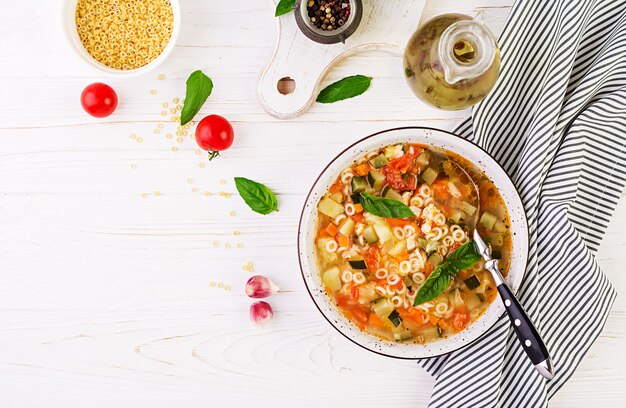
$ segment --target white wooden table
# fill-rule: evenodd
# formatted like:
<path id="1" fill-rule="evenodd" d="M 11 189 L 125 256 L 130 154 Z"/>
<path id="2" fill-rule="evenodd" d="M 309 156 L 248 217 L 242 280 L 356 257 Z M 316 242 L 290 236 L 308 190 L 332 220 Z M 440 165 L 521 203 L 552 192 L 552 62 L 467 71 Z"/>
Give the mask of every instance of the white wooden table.
<path id="1" fill-rule="evenodd" d="M 333 331 L 315 309 L 301 282 L 295 247 L 298 216 L 306 192 L 322 166 L 347 144 L 374 131 L 401 125 L 428 125 L 452 130 L 468 112 L 447 113 L 427 108 L 415 99 L 404 84 L 399 56 L 376 51 L 350 59 L 333 71 L 327 82 L 356 73 L 374 76 L 373 88 L 363 96 L 333 105 L 317 105 L 296 120 L 280 122 L 267 115 L 256 101 L 255 86 L 257 75 L 271 53 L 274 34 L 273 12 L 265 0 L 182 0 L 184 24 L 175 52 L 156 73 L 132 80 L 107 80 L 119 92 L 120 104 L 115 115 L 105 120 L 93 120 L 80 109 L 79 96 L 84 85 L 103 78 L 90 76 L 72 55 L 60 32 L 60 0 L 31 0 L 4 4 L 0 22 L 0 407 L 210 407 L 214 406 L 289 407 L 339 406 L 344 407 L 425 407 L 433 381 L 415 363 L 388 359 L 361 350 Z M 554 400 L 552 407 L 623 406 L 625 394 L 626 303 L 620 295 L 605 328 L 574 376 Z M 202 69 L 214 79 L 215 91 L 200 114 L 219 113 L 232 120 L 236 133 L 235 145 L 223 157 L 209 164 L 188 135 L 179 143 L 165 134 L 175 132 L 175 124 L 161 116 L 162 104 L 183 95 L 186 76 L 195 69 Z M 255 273 L 269 275 L 283 290 L 269 299 L 276 311 L 275 321 L 263 331 L 248 323 L 249 301 L 242 288 L 251 273 L 242 268 L 251 261 Z M 626 204 L 622 200 L 599 253 L 599 261 L 619 291 L 626 290 L 623 268 L 626 258 Z M 264 217 L 251 212 L 234 193 L 233 176 L 247 176 L 267 184 L 279 194 L 280 212 Z M 509 10 L 510 0 L 433 1 L 429 13 L 485 10 L 490 25 L 499 32 Z"/>

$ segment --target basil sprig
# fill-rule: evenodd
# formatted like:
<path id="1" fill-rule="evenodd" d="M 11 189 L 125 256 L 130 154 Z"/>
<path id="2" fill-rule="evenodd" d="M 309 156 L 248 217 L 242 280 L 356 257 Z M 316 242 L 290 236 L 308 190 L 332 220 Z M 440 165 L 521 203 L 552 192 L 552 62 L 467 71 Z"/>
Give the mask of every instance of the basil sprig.
<path id="1" fill-rule="evenodd" d="M 268 214 L 274 211 L 278 211 L 278 201 L 274 193 L 269 188 L 262 184 L 246 178 L 240 177 L 235 177 L 234 179 L 236 188 L 242 198 L 249 207 L 254 211 L 261 214 Z"/>
<path id="2" fill-rule="evenodd" d="M 193 119 L 212 92 L 213 86 L 212 80 L 201 71 L 197 70 L 192 73 L 188 78 L 186 82 L 186 94 L 184 104 L 181 113 L 180 120 L 181 126 L 184 125 Z"/>
<path id="3" fill-rule="evenodd" d="M 416 215 L 403 203 L 389 198 L 379 197 L 366 193 L 361 193 L 361 204 L 365 211 L 375 215 L 387 218 L 404 218 L 413 217 Z"/>
<path id="4" fill-rule="evenodd" d="M 293 10 L 293 9 L 295 5 L 295 0 L 280 0 L 276 7 L 275 13 L 275 17 L 277 17 L 288 13 Z"/>
<path id="5" fill-rule="evenodd" d="M 370 86 L 372 78 L 364 75 L 356 75 L 352 76 L 349 76 L 329 85 L 320 92 L 317 98 L 317 102 L 324 103 L 333 103 L 338 101 L 348 99 L 363 94 Z"/>
<path id="6" fill-rule="evenodd" d="M 473 240 L 470 240 L 448 255 L 446 261 L 439 265 L 428 277 L 418 292 L 414 300 L 414 306 L 416 306 L 436 298 L 448 288 L 453 274 L 458 277 L 459 271 L 466 269 L 474 265 L 481 257 Z"/>

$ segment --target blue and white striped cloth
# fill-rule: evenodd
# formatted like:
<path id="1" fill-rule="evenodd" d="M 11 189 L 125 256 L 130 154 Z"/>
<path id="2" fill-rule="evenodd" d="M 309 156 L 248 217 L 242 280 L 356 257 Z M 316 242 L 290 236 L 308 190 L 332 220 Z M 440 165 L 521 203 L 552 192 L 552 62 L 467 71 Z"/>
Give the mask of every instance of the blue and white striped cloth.
<path id="1" fill-rule="evenodd" d="M 551 354 L 555 367 L 555 379 L 547 382 L 536 372 L 520 346 L 505 315 L 483 337 L 468 347 L 445 356 L 419 362 L 436 378 L 429 408 L 548 407 L 548 401 L 572 375 L 586 352 L 602 330 L 615 297 L 614 290 L 595 262 L 594 256 L 626 182 L 626 0 L 517 0 L 501 37 L 502 65 L 499 81 L 490 95 L 474 109 L 473 115 L 456 132 L 488 150 L 503 166 L 519 189 L 528 217 L 530 236 L 529 266 L 518 297 L 535 323 Z"/>

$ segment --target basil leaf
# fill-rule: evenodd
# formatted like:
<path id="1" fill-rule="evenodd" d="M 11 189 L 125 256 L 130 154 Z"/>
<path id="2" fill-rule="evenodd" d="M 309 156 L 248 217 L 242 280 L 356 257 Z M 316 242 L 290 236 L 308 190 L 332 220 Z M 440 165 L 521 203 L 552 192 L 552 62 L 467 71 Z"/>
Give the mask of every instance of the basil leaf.
<path id="1" fill-rule="evenodd" d="M 261 214 L 268 214 L 274 211 L 278 211 L 278 202 L 274 193 L 263 184 L 241 177 L 235 177 L 234 179 L 236 187 L 240 195 L 247 205 L 254 211 Z"/>
<path id="2" fill-rule="evenodd" d="M 181 126 L 184 125 L 193 119 L 211 93 L 213 88 L 213 84 L 211 79 L 199 70 L 192 73 L 188 78 L 186 82 L 186 95 L 184 105 L 181 113 L 180 120 Z"/>
<path id="3" fill-rule="evenodd" d="M 451 275 L 450 268 L 454 267 L 449 263 L 445 262 L 439 265 L 428 277 L 417 293 L 414 302 L 414 306 L 416 306 L 436 298 L 437 297 L 446 290 L 450 283 L 451 279 Z"/>
<path id="4" fill-rule="evenodd" d="M 361 204 L 365 211 L 375 215 L 387 218 L 404 218 L 413 217 L 416 215 L 403 203 L 392 199 L 381 197 L 377 197 L 367 193 L 361 193 Z"/>
<path id="5" fill-rule="evenodd" d="M 363 94 L 369 87 L 372 79 L 373 78 L 361 75 L 357 75 L 353 76 L 347 77 L 329 85 L 320 92 L 317 98 L 317 102 L 324 103 L 333 103 L 342 100 L 348 99 Z"/>
<path id="6" fill-rule="evenodd" d="M 464 244 L 448 255 L 446 261 L 438 266 L 429 276 L 419 290 L 414 301 L 414 307 L 437 297 L 447 289 L 451 279 L 451 275 L 459 276 L 458 274 L 460 270 L 466 269 L 474 265 L 481 257 L 476 246 L 474 241 L 472 240 Z"/>
<path id="7" fill-rule="evenodd" d="M 293 10 L 293 9 L 295 5 L 295 0 L 280 0 L 276 7 L 275 13 L 275 17 L 277 17 L 288 13 Z"/>
<path id="8" fill-rule="evenodd" d="M 446 261 L 451 263 L 459 270 L 463 270 L 469 268 L 482 258 L 480 254 L 479 255 L 478 249 L 472 239 L 466 243 L 462 245 L 451 253 L 447 257 Z"/>

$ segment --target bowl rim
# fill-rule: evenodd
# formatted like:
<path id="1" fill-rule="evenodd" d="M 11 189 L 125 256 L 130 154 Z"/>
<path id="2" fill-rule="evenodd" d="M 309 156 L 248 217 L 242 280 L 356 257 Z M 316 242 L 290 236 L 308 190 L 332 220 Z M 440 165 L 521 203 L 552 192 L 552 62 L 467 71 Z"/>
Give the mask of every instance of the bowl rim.
<path id="1" fill-rule="evenodd" d="M 146 65 L 130 70 L 125 70 L 113 68 L 97 60 L 89 54 L 80 41 L 76 28 L 75 17 L 76 8 L 79 0 L 66 0 L 62 11 L 62 22 L 64 35 L 66 40 L 73 52 L 82 62 L 84 66 L 89 67 L 100 74 L 113 78 L 130 78 L 139 76 L 153 71 L 165 61 L 175 48 L 180 33 L 182 17 L 181 5 L 179 0 L 170 0 L 174 19 L 173 22 L 171 35 L 166 46 L 160 54 Z"/>
<path id="2" fill-rule="evenodd" d="M 354 147 L 367 140 L 381 134 L 402 130 L 420 130 L 442 132 L 468 143 L 480 150 L 492 159 L 509 180 L 513 187 L 513 191 L 521 203 L 521 214 L 528 233 L 528 222 L 526 212 L 518 189 L 511 179 L 509 175 L 498 161 L 494 158 L 492 154 L 479 145 L 469 140 L 450 131 L 426 126 L 403 126 L 401 127 L 389 128 L 368 135 L 352 143 L 343 149 L 329 161 L 319 173 L 312 184 L 306 197 L 299 218 L 297 236 L 297 243 L 298 261 L 302 279 L 309 295 L 315 306 L 319 312 L 324 318 L 334 329 L 351 342 L 368 351 L 382 356 L 402 360 L 425 360 L 436 357 L 440 357 L 462 349 L 472 344 L 482 338 L 502 317 L 507 311 L 503 310 L 498 317 L 482 333 L 466 343 L 459 343 L 459 346 L 446 351 L 439 352 L 425 357 L 409 357 L 390 354 L 367 347 L 349 336 L 337 327 L 322 310 L 315 298 L 305 276 L 303 265 L 301 246 L 301 239 L 303 225 L 302 223 L 307 209 L 307 205 L 315 187 L 321 178 L 331 165 L 345 153 Z M 530 234 L 526 233 L 527 248 L 525 256 L 525 265 L 520 278 L 520 284 L 516 287 L 510 288 L 515 295 L 522 284 L 527 270 L 530 253 Z"/>

